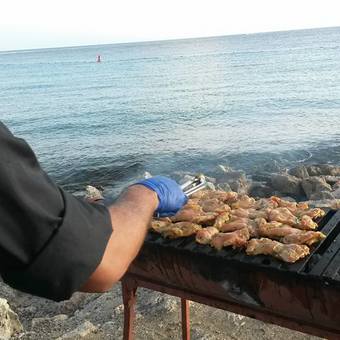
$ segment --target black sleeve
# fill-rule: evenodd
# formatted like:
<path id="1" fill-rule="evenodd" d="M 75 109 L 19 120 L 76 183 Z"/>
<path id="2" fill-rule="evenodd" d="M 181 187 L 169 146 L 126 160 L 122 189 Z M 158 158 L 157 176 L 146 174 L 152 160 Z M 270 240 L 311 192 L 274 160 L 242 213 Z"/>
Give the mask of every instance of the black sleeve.
<path id="1" fill-rule="evenodd" d="M 59 301 L 68 298 L 83 285 L 96 268 L 101 260 L 109 238 L 112 232 L 110 217 L 107 208 L 101 205 L 87 203 L 62 190 L 43 172 L 32 150 L 24 140 L 14 137 L 0 121 L 0 273 L 4 281 L 14 288 L 36 295 Z"/>

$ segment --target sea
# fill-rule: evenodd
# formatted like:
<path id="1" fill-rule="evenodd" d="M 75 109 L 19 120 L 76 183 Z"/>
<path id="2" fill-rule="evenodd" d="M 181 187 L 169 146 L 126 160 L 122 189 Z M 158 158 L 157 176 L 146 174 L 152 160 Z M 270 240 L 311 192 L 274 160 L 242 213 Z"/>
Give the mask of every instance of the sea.
<path id="1" fill-rule="evenodd" d="M 117 193 L 125 186 L 142 177 L 146 171 L 154 175 L 160 174 L 178 178 L 179 174 L 202 172 L 213 176 L 220 164 L 244 171 L 255 178 L 264 173 L 277 172 L 303 163 L 321 163 L 340 164 L 340 28 L 317 29 L 176 40 L 0 52 L 0 120 L 6 124 L 16 136 L 23 138 L 31 145 L 45 171 L 60 185 L 72 192 L 79 192 L 88 184 L 101 186 L 111 193 Z M 101 63 L 96 63 L 97 55 L 101 55 Z"/>

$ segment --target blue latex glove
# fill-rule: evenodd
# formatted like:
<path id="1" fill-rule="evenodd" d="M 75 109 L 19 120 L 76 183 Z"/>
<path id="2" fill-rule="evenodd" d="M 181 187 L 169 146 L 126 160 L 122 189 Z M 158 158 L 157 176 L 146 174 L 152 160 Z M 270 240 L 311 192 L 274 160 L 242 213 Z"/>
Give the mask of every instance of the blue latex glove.
<path id="1" fill-rule="evenodd" d="M 187 196 L 183 192 L 179 185 L 173 180 L 169 178 L 162 176 L 156 176 L 137 182 L 136 184 L 142 185 L 156 192 L 158 196 L 159 204 L 155 212 L 156 215 L 160 217 L 172 216 L 176 214 L 188 200 Z"/>

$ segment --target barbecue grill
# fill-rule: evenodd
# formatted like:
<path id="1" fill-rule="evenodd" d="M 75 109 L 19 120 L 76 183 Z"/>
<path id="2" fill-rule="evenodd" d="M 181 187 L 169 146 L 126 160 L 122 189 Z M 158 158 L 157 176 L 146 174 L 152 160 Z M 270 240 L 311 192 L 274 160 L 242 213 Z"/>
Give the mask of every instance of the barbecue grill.
<path id="1" fill-rule="evenodd" d="M 162 238 L 159 234 L 149 233 L 139 254 L 122 280 L 125 319 L 124 324 L 124 339 L 133 339 L 134 306 L 136 297 L 136 290 L 139 286 L 152 289 L 182 298 L 182 323 L 183 339 L 190 339 L 188 299 L 194 301 L 241 314 L 261 320 L 304 332 L 331 339 L 340 339 L 340 211 L 331 210 L 318 222 L 319 228 L 327 237 L 311 249 L 310 255 L 294 264 L 285 263 L 268 256 L 247 256 L 243 250 L 228 248 L 218 251 L 208 246 L 196 243 L 193 237 L 172 240 Z"/>

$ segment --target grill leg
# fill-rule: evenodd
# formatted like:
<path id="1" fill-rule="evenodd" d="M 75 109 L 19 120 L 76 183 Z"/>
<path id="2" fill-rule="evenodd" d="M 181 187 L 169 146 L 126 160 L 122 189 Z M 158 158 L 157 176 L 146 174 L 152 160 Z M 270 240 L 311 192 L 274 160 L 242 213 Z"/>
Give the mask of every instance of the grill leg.
<path id="1" fill-rule="evenodd" d="M 182 326 L 182 339 L 185 340 L 190 340 L 190 309 L 189 302 L 187 299 L 183 298 L 181 298 L 181 306 Z"/>
<path id="2" fill-rule="evenodd" d="M 135 312 L 136 296 L 137 286 L 136 282 L 128 279 L 122 279 L 122 293 L 124 308 L 124 323 L 123 340 L 134 340 L 134 330 Z"/>

